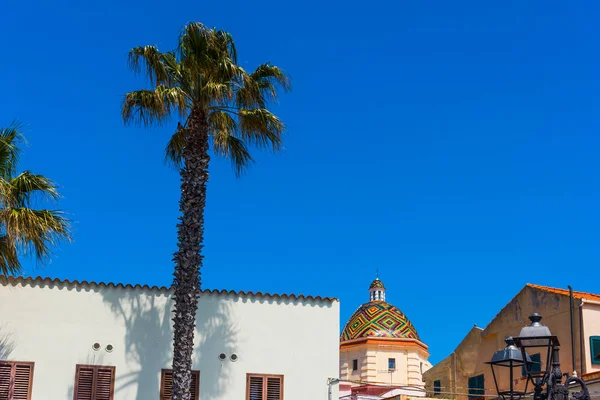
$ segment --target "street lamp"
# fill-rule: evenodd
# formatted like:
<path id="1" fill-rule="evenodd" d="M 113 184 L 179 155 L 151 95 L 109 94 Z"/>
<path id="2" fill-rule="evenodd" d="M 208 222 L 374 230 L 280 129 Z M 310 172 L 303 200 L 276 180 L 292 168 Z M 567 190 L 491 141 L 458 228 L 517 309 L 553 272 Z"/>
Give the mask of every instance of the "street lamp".
<path id="1" fill-rule="evenodd" d="M 519 336 L 513 338 L 514 344 L 520 349 L 521 357 L 521 365 L 525 365 L 527 372 L 527 381 L 531 380 L 534 387 L 533 400 L 569 400 L 569 387 L 574 384 L 581 386 L 581 391 L 571 393 L 574 400 L 591 400 L 586 384 L 583 380 L 575 376 L 564 375 L 566 379 L 563 384 L 563 375 L 560 369 L 559 352 L 559 342 L 557 337 L 552 335 L 548 327 L 540 323 L 542 318 L 539 314 L 535 313 L 529 317 L 531 324 L 522 329 Z M 547 355 L 545 368 L 541 368 L 539 373 L 531 371 L 533 364 L 529 358 L 526 349 L 545 348 Z M 519 399 L 524 394 L 513 389 L 512 374 L 510 374 L 511 382 L 507 391 L 498 391 L 498 395 L 505 399 Z M 494 358 L 490 364 L 494 365 Z M 499 353 L 495 352 L 494 357 Z M 544 384 L 546 388 L 544 393 Z"/>
<path id="2" fill-rule="evenodd" d="M 529 317 L 531 324 L 522 328 L 519 336 L 514 338 L 515 343 L 521 350 L 524 355 L 528 349 L 531 354 L 531 349 L 540 348 L 546 352 L 546 369 L 540 367 L 540 373 L 532 373 L 531 364 L 527 368 L 527 373 L 530 380 L 541 378 L 550 373 L 551 361 L 554 354 L 554 348 L 558 352 L 559 344 L 558 337 L 552 335 L 548 327 L 540 323 L 542 317 L 538 313 L 534 313 Z"/>
<path id="3" fill-rule="evenodd" d="M 504 400 L 520 400 L 522 396 L 527 393 L 528 380 L 523 391 L 519 391 L 515 390 L 514 385 L 515 367 L 519 378 L 522 366 L 532 362 L 528 355 L 517 348 L 512 337 L 507 337 L 505 341 L 507 345 L 505 349 L 496 351 L 493 356 L 491 361 L 486 363 L 491 366 L 494 381 L 498 395 Z M 508 385 L 504 382 L 497 380 L 503 378 L 506 374 L 509 378 Z"/>

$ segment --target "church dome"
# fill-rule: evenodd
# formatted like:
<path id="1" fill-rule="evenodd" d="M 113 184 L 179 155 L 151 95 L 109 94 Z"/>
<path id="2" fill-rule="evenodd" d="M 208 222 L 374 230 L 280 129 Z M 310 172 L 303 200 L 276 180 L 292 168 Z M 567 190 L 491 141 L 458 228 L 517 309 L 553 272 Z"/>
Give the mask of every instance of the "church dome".
<path id="1" fill-rule="evenodd" d="M 419 339 L 416 329 L 401 310 L 385 301 L 385 288 L 382 282 L 377 278 L 371 285 L 369 289 L 370 293 L 370 301 L 360 306 L 348 321 L 343 330 L 341 336 L 341 341 L 347 341 L 362 338 Z"/>

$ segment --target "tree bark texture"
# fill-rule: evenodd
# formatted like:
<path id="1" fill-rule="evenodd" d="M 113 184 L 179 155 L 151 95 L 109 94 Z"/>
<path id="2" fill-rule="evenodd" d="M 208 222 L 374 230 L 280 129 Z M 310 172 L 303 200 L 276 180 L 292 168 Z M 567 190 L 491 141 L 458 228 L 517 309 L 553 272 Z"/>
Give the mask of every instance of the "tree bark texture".
<path id="1" fill-rule="evenodd" d="M 194 348 L 194 336 L 201 281 L 200 274 L 203 258 L 202 254 L 204 226 L 204 211 L 206 199 L 206 184 L 208 180 L 208 166 L 209 162 L 208 147 L 208 128 L 207 117 L 202 109 L 194 108 L 190 114 L 185 132 L 186 140 L 183 152 L 183 166 L 181 170 L 181 184 L 180 215 L 178 226 L 178 249 L 174 255 L 175 266 L 173 287 L 174 291 L 174 304 L 173 317 L 174 327 L 173 350 L 173 400 L 191 400 L 192 364 L 192 356 Z"/>

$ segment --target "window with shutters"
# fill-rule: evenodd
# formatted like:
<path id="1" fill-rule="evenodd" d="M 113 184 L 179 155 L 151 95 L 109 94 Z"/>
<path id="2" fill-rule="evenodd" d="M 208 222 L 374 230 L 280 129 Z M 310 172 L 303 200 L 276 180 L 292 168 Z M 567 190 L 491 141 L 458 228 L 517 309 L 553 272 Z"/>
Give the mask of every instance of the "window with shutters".
<path id="1" fill-rule="evenodd" d="M 74 389 L 74 400 L 113 400 L 115 376 L 115 366 L 77 365 Z"/>
<path id="2" fill-rule="evenodd" d="M 484 374 L 475 376 L 468 378 L 468 394 L 469 399 L 484 399 L 484 389 L 485 385 Z"/>
<path id="3" fill-rule="evenodd" d="M 172 377 L 173 373 L 172 369 L 162 369 L 161 375 L 160 396 L 160 400 L 172 400 L 173 383 L 173 379 Z M 191 399 L 194 400 L 199 400 L 199 391 L 200 371 L 192 370 L 192 376 Z"/>
<path id="4" fill-rule="evenodd" d="M 441 392 L 441 381 L 439 380 L 435 380 L 433 385 L 434 389 L 434 394 L 440 394 Z"/>
<path id="5" fill-rule="evenodd" d="M 540 353 L 536 353 L 531 355 L 530 356 L 532 362 L 530 366 L 530 370 L 532 375 L 535 376 L 541 373 L 541 355 Z M 521 369 L 522 369 L 522 377 L 526 377 L 528 375 L 526 366 L 524 364 Z"/>
<path id="6" fill-rule="evenodd" d="M 590 340 L 591 360 L 592 364 L 600 364 L 600 336 L 592 336 L 591 335 Z"/>
<path id="7" fill-rule="evenodd" d="M 283 375 L 267 375 L 247 374 L 247 393 L 246 400 L 283 400 Z"/>
<path id="8" fill-rule="evenodd" d="M 30 400 L 32 387 L 34 363 L 32 362 L 22 362 L 0 361 L 0 400 Z"/>

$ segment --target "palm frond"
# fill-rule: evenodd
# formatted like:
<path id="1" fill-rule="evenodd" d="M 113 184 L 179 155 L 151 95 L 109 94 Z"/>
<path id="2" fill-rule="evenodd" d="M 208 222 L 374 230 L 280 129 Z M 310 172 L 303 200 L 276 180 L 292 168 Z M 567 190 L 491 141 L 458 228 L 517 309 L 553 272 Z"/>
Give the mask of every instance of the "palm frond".
<path id="1" fill-rule="evenodd" d="M 234 93 L 230 84 L 222 82 L 214 81 L 210 80 L 205 82 L 203 87 L 201 90 L 204 98 L 211 99 L 211 103 L 218 105 L 224 105 L 228 103 L 234 97 Z"/>
<path id="2" fill-rule="evenodd" d="M 14 243 L 9 240 L 6 236 L 0 236 L 0 272 L 4 275 L 11 275 L 16 274 L 20 272 L 22 268 L 20 261 L 19 261 L 17 249 Z"/>
<path id="3" fill-rule="evenodd" d="M 269 63 L 264 63 L 258 67 L 254 72 L 250 74 L 250 79 L 255 80 L 263 93 L 263 95 L 267 95 L 273 99 L 277 99 L 277 88 L 278 86 L 286 92 L 291 90 L 291 81 L 289 76 L 280 68 Z"/>
<path id="4" fill-rule="evenodd" d="M 237 52 L 233 38 L 231 34 L 225 31 L 221 30 L 217 30 L 215 34 L 218 43 L 223 52 L 227 54 L 234 64 L 237 64 Z"/>
<path id="5" fill-rule="evenodd" d="M 55 200 L 59 198 L 59 194 L 55 183 L 51 180 L 39 174 L 34 174 L 29 171 L 25 171 L 15 177 L 0 183 L 2 197 L 1 201 L 5 204 L 5 207 L 25 207 L 29 206 L 33 196 L 45 197 L 50 200 Z"/>
<path id="6" fill-rule="evenodd" d="M 175 52 L 168 52 L 163 54 L 161 60 L 167 70 L 168 74 L 172 81 L 171 84 L 177 83 L 180 84 L 183 80 L 182 72 L 176 56 Z"/>
<path id="7" fill-rule="evenodd" d="M 213 144 L 215 153 L 231 160 L 233 169 L 237 176 L 241 175 L 245 168 L 249 166 L 254 161 L 243 141 L 230 134 L 231 133 L 224 130 L 213 133 Z"/>
<path id="8" fill-rule="evenodd" d="M 179 42 L 177 50 L 179 54 L 180 62 L 184 68 L 191 72 L 193 79 L 198 80 L 202 76 L 203 72 L 209 71 L 214 63 L 214 30 L 208 28 L 199 22 L 194 22 L 186 25 L 180 35 Z"/>
<path id="9" fill-rule="evenodd" d="M 181 167 L 183 160 L 183 152 L 185 144 L 186 138 L 186 134 L 185 129 L 179 122 L 178 125 L 177 130 L 170 139 L 165 149 L 165 163 L 173 166 L 174 167 Z"/>
<path id="10" fill-rule="evenodd" d="M 266 99 L 262 92 L 258 81 L 251 78 L 245 71 L 241 71 L 237 76 L 235 80 L 235 85 L 237 86 L 235 104 L 237 108 L 241 109 L 266 108 Z"/>
<path id="11" fill-rule="evenodd" d="M 169 84 L 170 80 L 169 70 L 165 63 L 165 59 L 167 56 L 159 51 L 155 46 L 140 46 L 132 48 L 129 53 L 129 65 L 132 70 L 137 73 L 140 73 L 143 67 L 146 76 L 152 84 Z"/>
<path id="12" fill-rule="evenodd" d="M 126 94 L 124 100 L 122 110 L 122 117 L 125 123 L 135 123 L 140 125 L 149 126 L 163 123 L 169 120 L 173 111 L 178 111 L 182 116 L 187 112 L 186 95 L 179 87 L 174 87 L 170 88 L 163 85 L 159 85 L 153 90 L 149 90 L 145 89 L 132 92 Z"/>
<path id="13" fill-rule="evenodd" d="M 188 108 L 187 99 L 186 93 L 179 87 L 167 87 L 163 85 L 160 85 L 156 87 L 155 91 L 157 95 L 161 100 L 163 105 L 166 109 L 169 114 L 174 111 L 178 112 L 180 116 L 185 116 Z"/>
<path id="14" fill-rule="evenodd" d="M 5 234 L 8 240 L 16 244 L 15 248 L 20 248 L 24 255 L 34 255 L 39 261 L 44 262 L 52 253 L 52 247 L 56 245 L 59 241 L 70 241 L 69 226 L 69 221 L 63 216 L 62 212 L 54 210 L 35 210 L 24 207 L 12 208 L 2 210 L 0 214 L 5 225 L 6 230 Z"/>
<path id="15" fill-rule="evenodd" d="M 0 128 L 0 176 L 5 178 L 5 179 L 11 176 L 15 173 L 21 151 L 19 144 L 24 143 L 24 138 L 20 132 L 21 126 L 19 122 L 15 121 L 5 128 Z"/>
<path id="16" fill-rule="evenodd" d="M 238 129 L 238 125 L 234 118 L 228 112 L 220 110 L 216 110 L 211 112 L 208 116 L 208 120 L 209 130 L 212 133 L 221 131 L 225 131 L 234 134 Z"/>
<path id="17" fill-rule="evenodd" d="M 262 108 L 261 109 L 245 110 L 240 110 L 238 117 L 238 122 L 242 139 L 260 148 L 265 148 L 269 147 L 274 151 L 278 151 L 281 149 L 282 139 L 281 137 L 285 129 L 285 124 L 272 113 L 266 109 Z"/>

